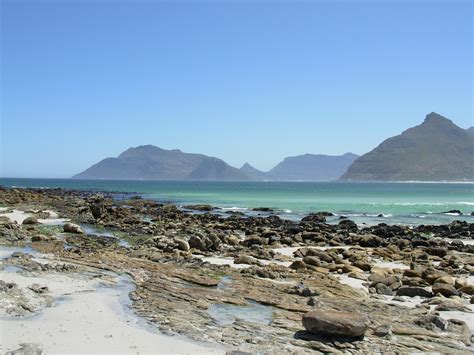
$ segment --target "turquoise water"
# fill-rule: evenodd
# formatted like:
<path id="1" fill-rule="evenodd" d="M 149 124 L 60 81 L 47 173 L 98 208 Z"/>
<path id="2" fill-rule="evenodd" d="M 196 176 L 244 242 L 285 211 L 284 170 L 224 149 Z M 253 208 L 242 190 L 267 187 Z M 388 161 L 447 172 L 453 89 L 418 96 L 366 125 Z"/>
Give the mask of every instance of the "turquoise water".
<path id="1" fill-rule="evenodd" d="M 215 182 L 193 181 L 124 181 L 53 179 L 20 179 L 0 178 L 0 185 L 22 187 L 40 187 L 49 188 L 53 187 L 120 192 L 135 192 L 145 197 L 178 204 L 207 203 L 229 210 L 248 212 L 251 207 L 270 207 L 276 209 L 278 214 L 291 219 L 297 219 L 308 212 L 321 211 L 328 211 L 347 216 L 359 222 L 372 223 L 384 222 L 413 224 L 430 223 L 444 223 L 456 219 L 474 221 L 474 217 L 469 215 L 474 209 L 474 184 L 426 183 L 353 183 L 339 182 L 335 183 L 307 182 Z M 453 209 L 462 211 L 465 215 L 455 216 L 441 213 Z M 383 213 L 383 217 L 377 216 Z"/>

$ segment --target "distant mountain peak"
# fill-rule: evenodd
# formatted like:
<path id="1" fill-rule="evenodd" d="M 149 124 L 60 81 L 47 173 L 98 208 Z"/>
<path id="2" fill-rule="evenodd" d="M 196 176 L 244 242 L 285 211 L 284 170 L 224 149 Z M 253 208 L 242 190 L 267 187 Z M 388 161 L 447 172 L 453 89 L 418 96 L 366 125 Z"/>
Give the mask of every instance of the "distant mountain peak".
<path id="1" fill-rule="evenodd" d="M 252 165 L 247 162 L 245 163 L 244 163 L 240 169 L 255 169 Z"/>
<path id="2" fill-rule="evenodd" d="M 123 152 L 116 158 L 108 158 L 103 160 L 84 171 L 74 176 L 74 178 L 81 179 L 113 179 L 136 180 L 187 180 L 191 179 L 198 180 L 247 180 L 251 179 L 248 175 L 217 158 L 213 157 L 209 157 L 201 154 L 183 153 L 180 149 L 167 150 L 151 145 L 144 145 L 136 147 L 132 147 Z"/>
<path id="3" fill-rule="evenodd" d="M 447 118 L 437 113 L 433 112 L 428 114 L 422 124 L 408 129 L 401 134 L 387 139 L 370 152 L 357 159 L 349 168 L 341 179 L 345 180 L 374 181 L 474 181 L 474 136 L 467 131 L 459 127 Z"/>
<path id="4" fill-rule="evenodd" d="M 429 124 L 447 124 L 454 125 L 454 123 L 449 119 L 435 112 L 432 112 L 427 115 L 426 115 L 425 119 L 423 123 L 424 125 Z"/>

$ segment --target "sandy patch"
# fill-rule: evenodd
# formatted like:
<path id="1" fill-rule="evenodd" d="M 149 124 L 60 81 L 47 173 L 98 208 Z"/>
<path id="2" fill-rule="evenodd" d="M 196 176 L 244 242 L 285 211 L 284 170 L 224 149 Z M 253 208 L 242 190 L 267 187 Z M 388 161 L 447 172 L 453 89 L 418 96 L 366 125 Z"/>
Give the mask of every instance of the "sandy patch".
<path id="1" fill-rule="evenodd" d="M 367 281 L 354 278 L 350 277 L 346 275 L 338 275 L 337 278 L 341 284 L 349 285 L 350 286 L 356 289 L 363 290 L 364 292 L 368 292 L 368 288 L 363 284 L 368 282 Z"/>
<path id="2" fill-rule="evenodd" d="M 382 268 L 395 269 L 399 269 L 404 270 L 409 269 L 411 268 L 407 265 L 401 262 L 387 262 L 379 260 L 373 260 L 371 264 L 372 264 L 373 267 Z"/>
<path id="3" fill-rule="evenodd" d="M 289 257 L 293 257 L 293 253 L 300 249 L 304 248 L 311 249 L 325 250 L 336 249 L 342 249 L 347 250 L 354 247 L 350 246 L 299 246 L 297 247 L 285 247 L 277 248 L 273 249 L 273 251 Z"/>
<path id="4" fill-rule="evenodd" d="M 36 343 L 47 353 L 155 353 L 196 354 L 223 354 L 226 350 L 216 345 L 194 342 L 184 337 L 164 335 L 132 312 L 129 308 L 130 301 L 127 294 L 134 288 L 128 279 L 107 274 L 102 277 L 92 277 L 95 275 L 73 273 L 69 274 L 49 273 L 28 274 L 5 269 L 0 271 L 0 280 L 16 283 L 21 289 L 26 289 L 33 284 L 40 284 L 48 287 L 51 295 L 56 299 L 53 307 L 44 308 L 39 314 L 30 317 L 14 318 L 0 317 L 0 353 L 18 349 L 21 343 Z"/>
<path id="5" fill-rule="evenodd" d="M 22 224 L 25 219 L 31 216 L 31 214 L 28 214 L 23 211 L 17 210 L 16 209 L 11 212 L 7 213 L 0 213 L 1 216 L 4 216 L 8 218 L 13 222 L 15 222 L 19 224 Z"/>
<path id="6" fill-rule="evenodd" d="M 201 255 L 193 255 L 193 256 L 202 260 L 206 262 L 208 262 L 215 265 L 228 265 L 234 268 L 239 269 L 248 268 L 252 265 L 244 264 L 234 264 L 233 258 L 223 257 L 217 257 L 219 256 L 213 257 L 209 257 Z"/>

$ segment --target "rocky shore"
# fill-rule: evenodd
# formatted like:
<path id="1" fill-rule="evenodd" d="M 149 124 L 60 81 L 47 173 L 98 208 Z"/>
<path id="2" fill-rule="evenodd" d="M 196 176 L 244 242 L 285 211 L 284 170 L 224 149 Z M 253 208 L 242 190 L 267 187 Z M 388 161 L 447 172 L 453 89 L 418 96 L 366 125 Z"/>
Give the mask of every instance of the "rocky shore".
<path id="1" fill-rule="evenodd" d="M 53 323 L 63 316 L 57 310 L 54 318 L 51 312 L 62 307 L 75 312 L 67 297 L 82 298 L 76 302 L 90 302 L 95 297 L 105 302 L 122 288 L 133 320 L 122 332 L 109 333 L 114 327 L 104 321 L 100 337 L 95 338 L 85 330 L 80 332 L 91 339 L 78 337 L 79 341 L 103 350 L 124 351 L 111 345 L 121 343 L 128 351 L 216 353 L 312 353 L 316 352 L 383 353 L 437 352 L 442 353 L 472 353 L 471 336 L 474 329 L 474 224 L 456 221 L 448 225 L 407 227 L 382 224 L 362 228 L 347 218 L 336 224 L 327 224 L 325 212 L 310 214 L 298 222 L 283 220 L 276 216 L 250 217 L 233 214 L 224 217 L 212 213 L 212 206 L 200 206 L 198 214 L 173 206 L 127 194 L 118 200 L 111 195 L 83 191 L 16 189 L 0 188 L 0 324 L 3 329 L 15 329 L 14 320 L 21 320 L 26 328 L 40 316 Z M 43 322 L 49 336 L 36 332 L 1 331 L 0 352 L 31 351 L 66 351 L 58 346 L 64 330 Z M 100 329 L 100 323 L 113 316 L 97 305 L 95 314 L 82 308 L 83 318 L 71 318 L 72 323 L 84 320 Z M 162 342 L 159 348 L 147 336 L 153 332 Z M 130 334 L 133 344 L 127 342 L 120 334 Z M 130 288 L 123 288 L 123 277 L 127 277 Z M 114 290 L 111 294 L 100 291 L 103 287 Z M 138 328 L 147 334 L 135 334 Z M 104 317 L 94 317 L 103 310 Z M 147 330 L 139 328 L 142 320 Z"/>

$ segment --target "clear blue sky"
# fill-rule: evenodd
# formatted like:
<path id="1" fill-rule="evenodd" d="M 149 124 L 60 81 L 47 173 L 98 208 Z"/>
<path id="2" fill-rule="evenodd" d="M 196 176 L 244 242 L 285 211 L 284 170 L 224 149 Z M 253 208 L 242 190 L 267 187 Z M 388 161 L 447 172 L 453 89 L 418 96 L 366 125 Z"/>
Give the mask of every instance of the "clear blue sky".
<path id="1" fill-rule="evenodd" d="M 318 1 L 91 1 L 1 0 L 2 90 L 0 176 L 31 177 L 69 177 L 105 157 L 117 155 L 130 146 L 152 144 L 168 149 L 174 148 L 216 156 L 235 166 L 248 162 L 261 169 L 269 169 L 286 156 L 308 153 L 342 154 L 349 151 L 361 154 L 371 150 L 383 140 L 421 122 L 427 113 L 435 111 L 448 117 L 465 129 L 473 124 L 473 6 L 470 0 Z"/>

